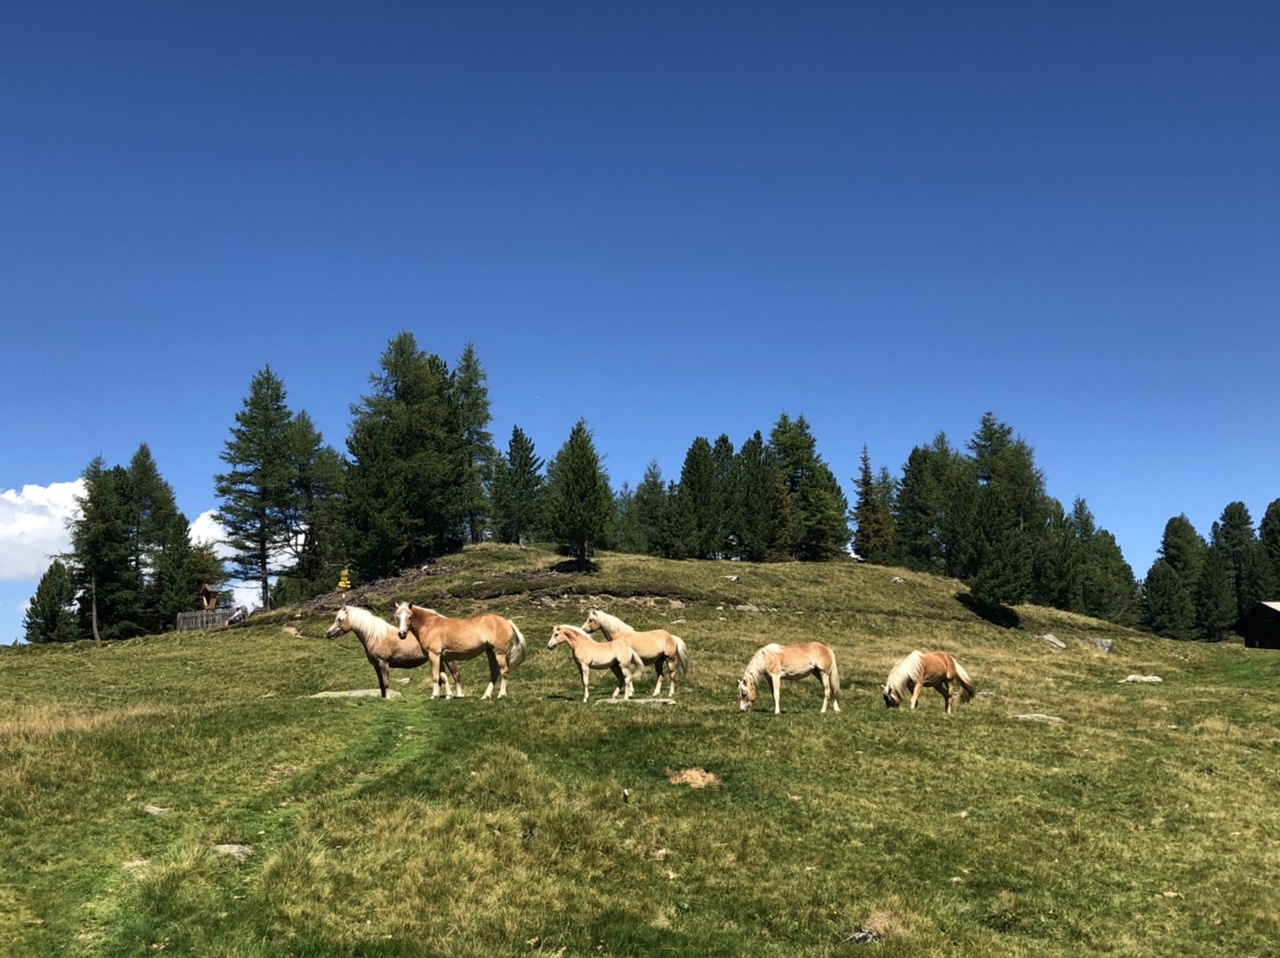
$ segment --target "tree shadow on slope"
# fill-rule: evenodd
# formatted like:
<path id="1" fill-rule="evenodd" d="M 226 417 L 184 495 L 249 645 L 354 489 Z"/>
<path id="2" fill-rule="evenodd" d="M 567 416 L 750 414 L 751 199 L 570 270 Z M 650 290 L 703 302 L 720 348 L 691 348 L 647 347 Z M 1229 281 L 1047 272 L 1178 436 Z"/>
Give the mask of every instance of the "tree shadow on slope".
<path id="1" fill-rule="evenodd" d="M 956 600 L 967 609 L 989 623 L 1001 628 L 1010 629 L 1020 628 L 1021 622 L 1019 614 L 1011 607 L 977 598 L 970 593 L 961 593 L 956 596 Z"/>

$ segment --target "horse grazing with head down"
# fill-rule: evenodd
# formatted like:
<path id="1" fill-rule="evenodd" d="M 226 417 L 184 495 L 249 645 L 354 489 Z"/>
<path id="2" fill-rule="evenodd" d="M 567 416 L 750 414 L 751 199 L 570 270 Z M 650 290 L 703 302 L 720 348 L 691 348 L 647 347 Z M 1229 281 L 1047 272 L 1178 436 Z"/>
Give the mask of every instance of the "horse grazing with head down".
<path id="1" fill-rule="evenodd" d="M 940 651 L 925 653 L 915 650 L 899 662 L 889 674 L 882 692 L 886 707 L 898 707 L 909 695 L 911 708 L 915 710 L 922 688 L 933 687 L 943 696 L 945 712 L 950 713 L 953 709 L 952 681 L 960 686 L 959 698 L 962 705 L 974 697 L 976 690 L 969 676 L 948 652 Z"/>
<path id="2" fill-rule="evenodd" d="M 663 629 L 638 632 L 618 617 L 597 609 L 592 609 L 582 628 L 587 633 L 602 632 L 609 641 L 621 639 L 636 651 L 645 665 L 654 664 L 658 682 L 652 694 L 657 697 L 662 690 L 663 671 L 665 665 L 669 686 L 669 695 L 674 698 L 676 677 L 685 678 L 688 666 L 688 653 L 684 640 Z"/>
<path id="3" fill-rule="evenodd" d="M 494 613 L 485 613 L 471 618 L 450 618 L 431 609 L 400 601 L 396 606 L 399 635 L 403 638 L 411 631 L 432 666 L 433 678 L 438 683 L 441 661 L 466 659 L 485 654 L 490 665 L 490 682 L 482 698 L 489 698 L 500 681 L 498 699 L 506 696 L 508 671 L 524 660 L 526 652 L 525 638 L 512 621 Z M 438 687 L 432 697 L 438 697 Z"/>
<path id="4" fill-rule="evenodd" d="M 375 669 L 382 698 L 388 697 L 390 667 L 415 668 L 430 661 L 417 642 L 401 638 L 396 626 L 380 618 L 369 610 L 355 606 L 342 606 L 338 610 L 333 623 L 325 635 L 331 639 L 348 632 L 354 632 L 364 647 L 367 659 Z M 456 665 L 450 661 L 448 667 L 461 689 Z M 447 689 L 449 680 L 445 674 L 444 681 Z"/>
<path id="5" fill-rule="evenodd" d="M 815 642 L 788 646 L 772 643 L 760 648 L 750 661 L 738 686 L 740 711 L 749 711 L 757 697 L 757 688 L 763 676 L 767 677 L 771 685 L 776 715 L 780 713 L 780 687 L 782 678 L 791 679 L 812 675 L 822 678 L 824 694 L 821 712 L 826 712 L 829 701 L 835 712 L 839 712 L 840 678 L 833 651 L 823 643 Z"/>
<path id="6" fill-rule="evenodd" d="M 567 644 L 580 671 L 584 691 L 583 702 L 589 699 L 589 670 L 608 668 L 612 671 L 618 683 L 613 694 L 613 699 L 623 692 L 628 700 L 633 696 L 633 676 L 643 668 L 644 664 L 638 653 L 622 639 L 599 641 L 592 639 L 586 632 L 571 625 L 558 625 L 553 628 L 547 648 L 551 651 L 561 644 Z"/>

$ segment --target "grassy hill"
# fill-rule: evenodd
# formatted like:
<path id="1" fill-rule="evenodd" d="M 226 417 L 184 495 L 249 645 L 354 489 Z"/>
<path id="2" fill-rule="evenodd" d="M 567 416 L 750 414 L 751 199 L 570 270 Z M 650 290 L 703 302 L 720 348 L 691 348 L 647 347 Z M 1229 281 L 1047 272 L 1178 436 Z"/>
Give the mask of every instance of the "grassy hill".
<path id="1" fill-rule="evenodd" d="M 515 619 L 529 641 L 529 658 L 512 672 L 508 700 L 430 700 L 424 670 L 395 672 L 399 699 L 313 698 L 314 693 L 376 687 L 356 638 L 324 639 L 338 599 L 254 618 L 246 627 L 140 639 L 112 646 L 26 647 L 0 650 L 0 955 L 24 956 L 772 955 L 1266 955 L 1280 950 L 1280 656 L 1229 645 L 1176 644 L 1050 609 L 1019 607 L 1017 627 L 999 627 L 974 614 L 959 583 L 872 566 L 672 562 L 606 553 L 590 575 L 562 571 L 550 553 L 483 547 L 349 597 L 389 617 L 394 599 L 411 599 L 457 617 L 491 609 Z M 599 672 L 587 705 L 565 649 L 545 650 L 552 625 L 581 622 L 598 605 L 640 628 L 667 627 L 687 640 L 693 664 L 674 705 L 608 704 L 611 677 Z M 820 715 L 821 686 L 812 678 L 783 687 L 783 714 L 737 712 L 736 681 L 756 647 L 818 638 L 836 649 L 843 682 L 842 713 Z M 927 690 L 917 711 L 884 709 L 879 690 L 890 667 L 911 649 L 949 649 L 975 678 L 981 697 L 947 717 L 938 694 Z M 480 691 L 485 670 L 479 661 L 462 664 L 469 692 Z M 1124 682 L 1129 674 L 1161 676 L 1160 685 Z M 1053 724 L 1014 717 L 1036 713 L 1063 720 Z M 1067 645 L 1059 650 L 1038 638 L 1049 632 Z"/>

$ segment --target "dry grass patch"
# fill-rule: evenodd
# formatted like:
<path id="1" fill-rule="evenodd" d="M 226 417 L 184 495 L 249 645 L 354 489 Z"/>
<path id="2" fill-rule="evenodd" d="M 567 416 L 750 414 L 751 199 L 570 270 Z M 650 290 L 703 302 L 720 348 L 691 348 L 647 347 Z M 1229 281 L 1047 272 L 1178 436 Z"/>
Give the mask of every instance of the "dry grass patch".
<path id="1" fill-rule="evenodd" d="M 23 747 L 68 733 L 80 734 L 98 732 L 141 718 L 149 718 L 168 713 L 173 710 L 151 705 L 136 705 L 104 712 L 91 712 L 56 703 L 20 707 L 13 713 L 0 718 L 0 749 Z"/>
<path id="2" fill-rule="evenodd" d="M 696 789 L 711 787 L 718 788 L 723 786 L 723 782 L 718 776 L 699 767 L 694 767 L 673 772 L 668 770 L 667 777 L 672 784 L 684 784 Z"/>

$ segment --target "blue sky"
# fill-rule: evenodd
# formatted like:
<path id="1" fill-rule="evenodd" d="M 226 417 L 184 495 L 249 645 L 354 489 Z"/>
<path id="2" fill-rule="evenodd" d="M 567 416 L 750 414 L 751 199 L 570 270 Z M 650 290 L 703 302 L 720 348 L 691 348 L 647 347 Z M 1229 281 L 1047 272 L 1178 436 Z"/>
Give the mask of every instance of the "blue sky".
<path id="1" fill-rule="evenodd" d="M 0 22 L 0 311 L 7 360 L 0 463 L 0 642 L 11 641 L 60 532 L 69 486 L 94 456 L 125 464 L 144 441 L 191 519 L 216 507 L 212 477 L 253 373 L 269 364 L 338 450 L 387 341 L 404 329 L 452 365 L 470 340 L 487 372 L 495 438 L 503 447 L 517 424 L 549 458 L 585 417 L 614 485 L 637 484 L 652 460 L 673 480 L 694 437 L 766 435 L 780 414 L 804 415 L 851 501 L 862 447 L 894 472 L 940 430 L 962 445 L 988 409 L 1034 447 L 1050 493 L 1067 505 L 1081 495 L 1141 578 L 1169 518 L 1184 512 L 1204 535 L 1230 501 L 1245 501 L 1256 522 L 1280 492 L 1275 447 L 1280 281 L 1280 7 L 1267 3 L 1120 3 L 373 3 L 8 3 Z"/>

